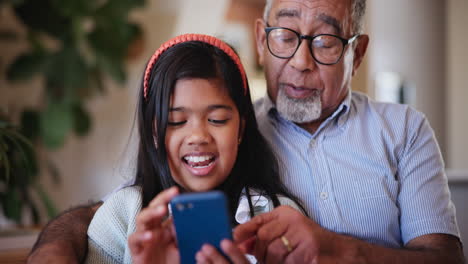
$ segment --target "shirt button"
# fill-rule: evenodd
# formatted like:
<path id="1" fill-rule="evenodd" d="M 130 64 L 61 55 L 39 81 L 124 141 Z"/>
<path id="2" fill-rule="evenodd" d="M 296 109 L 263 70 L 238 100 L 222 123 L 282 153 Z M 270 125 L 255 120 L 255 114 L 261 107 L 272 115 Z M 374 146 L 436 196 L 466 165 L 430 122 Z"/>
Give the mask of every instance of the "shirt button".
<path id="1" fill-rule="evenodd" d="M 322 192 L 320 193 L 320 197 L 322 200 L 326 200 L 328 197 L 328 193 L 326 192 Z"/>
<path id="2" fill-rule="evenodd" d="M 310 144 L 311 149 L 312 148 L 315 148 L 317 144 L 315 139 L 312 139 L 309 144 Z"/>

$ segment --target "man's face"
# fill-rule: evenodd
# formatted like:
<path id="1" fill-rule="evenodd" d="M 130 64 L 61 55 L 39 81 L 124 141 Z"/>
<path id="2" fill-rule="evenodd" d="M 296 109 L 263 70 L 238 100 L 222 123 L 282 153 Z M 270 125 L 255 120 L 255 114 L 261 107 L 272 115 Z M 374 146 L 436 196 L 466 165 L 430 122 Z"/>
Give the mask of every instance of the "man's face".
<path id="1" fill-rule="evenodd" d="M 316 129 L 323 120 L 332 114 L 345 97 L 350 87 L 351 77 L 361 61 L 367 45 L 367 35 L 364 40 L 364 48 L 356 48 L 356 53 L 353 45 L 346 46 L 343 55 L 338 63 L 333 65 L 323 65 L 316 62 L 313 58 L 309 48 L 310 40 L 302 40 L 300 45 L 294 56 L 288 59 L 283 59 L 273 56 L 268 49 L 264 29 L 267 23 L 272 27 L 285 27 L 296 31 L 303 35 L 332 34 L 347 39 L 351 38 L 355 32 L 352 33 L 351 0 L 274 0 L 267 22 L 260 19 L 256 23 L 257 47 L 260 58 L 260 63 L 264 66 L 267 84 L 268 93 L 282 115 L 294 122 L 307 126 L 311 125 Z"/>

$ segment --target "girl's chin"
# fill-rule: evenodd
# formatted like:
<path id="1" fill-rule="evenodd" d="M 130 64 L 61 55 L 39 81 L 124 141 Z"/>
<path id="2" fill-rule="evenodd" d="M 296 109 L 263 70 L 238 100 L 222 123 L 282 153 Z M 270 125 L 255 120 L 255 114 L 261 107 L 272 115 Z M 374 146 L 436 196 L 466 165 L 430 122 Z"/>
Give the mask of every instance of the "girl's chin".
<path id="1" fill-rule="evenodd" d="M 187 188 L 186 189 L 187 192 L 205 192 L 210 191 L 216 188 L 214 187 L 216 186 L 211 186 L 211 185 L 209 186 L 190 186 Z"/>

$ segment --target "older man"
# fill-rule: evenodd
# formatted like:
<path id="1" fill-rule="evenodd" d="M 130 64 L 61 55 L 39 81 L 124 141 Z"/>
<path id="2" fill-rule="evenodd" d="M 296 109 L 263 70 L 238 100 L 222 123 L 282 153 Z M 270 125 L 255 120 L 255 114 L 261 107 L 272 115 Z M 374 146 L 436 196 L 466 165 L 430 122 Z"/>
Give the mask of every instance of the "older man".
<path id="1" fill-rule="evenodd" d="M 364 95 L 351 92 L 351 79 L 363 59 L 369 39 L 361 33 L 366 0 L 267 0 L 264 17 L 256 21 L 257 50 L 266 75 L 268 95 L 256 103 L 256 111 L 261 131 L 271 144 L 278 155 L 283 181 L 303 202 L 310 219 L 288 207 L 280 207 L 269 213 L 258 216 L 248 223 L 237 227 L 234 234 L 238 243 L 255 237 L 256 243 L 252 252 L 260 262 L 321 263 L 463 263 L 463 258 L 454 208 L 451 202 L 442 159 L 431 128 L 422 114 L 406 106 L 374 102 Z M 86 246 L 86 227 L 94 211 L 85 208 L 64 215 L 44 231 L 30 260 L 36 260 L 59 250 L 63 255 L 84 256 Z M 74 217 L 73 223 L 81 223 L 81 230 L 63 223 L 67 217 Z M 63 227 L 66 232 L 55 238 L 50 235 Z M 58 246 L 60 241 L 68 241 L 66 245 Z"/>

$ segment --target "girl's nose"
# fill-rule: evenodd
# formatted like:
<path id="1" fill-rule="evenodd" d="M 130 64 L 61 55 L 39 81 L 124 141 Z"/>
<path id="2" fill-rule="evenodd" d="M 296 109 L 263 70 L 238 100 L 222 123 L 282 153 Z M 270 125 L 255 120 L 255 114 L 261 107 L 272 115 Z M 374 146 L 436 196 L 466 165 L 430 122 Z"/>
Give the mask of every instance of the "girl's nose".
<path id="1" fill-rule="evenodd" d="M 186 142 L 190 145 L 199 145 L 208 144 L 211 140 L 211 136 L 209 132 L 204 125 L 197 125 L 193 126 L 190 132 L 190 134 Z"/>

